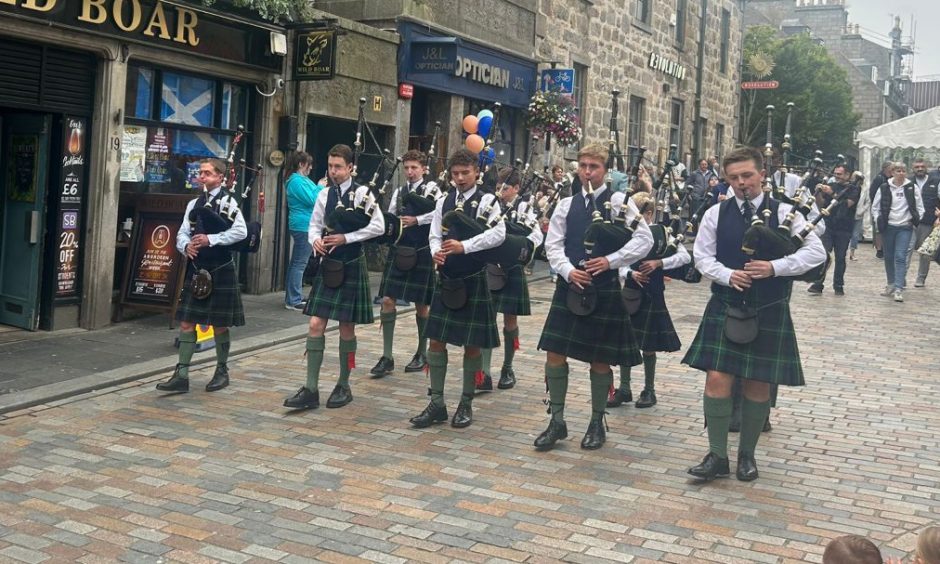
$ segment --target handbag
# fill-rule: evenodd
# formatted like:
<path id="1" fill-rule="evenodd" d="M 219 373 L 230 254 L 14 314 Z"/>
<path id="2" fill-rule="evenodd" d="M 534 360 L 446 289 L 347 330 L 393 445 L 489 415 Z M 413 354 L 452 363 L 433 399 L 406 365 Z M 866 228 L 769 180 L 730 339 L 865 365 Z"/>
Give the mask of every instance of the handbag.
<path id="1" fill-rule="evenodd" d="M 628 284 L 625 284 L 621 292 L 621 295 L 628 315 L 635 315 L 639 310 L 643 300 L 643 290 L 641 289 L 630 286 L 628 281 Z"/>
<path id="2" fill-rule="evenodd" d="M 212 276 L 208 270 L 200 268 L 193 275 L 191 281 L 191 291 L 192 295 L 195 299 L 202 300 L 207 299 L 211 294 L 213 289 Z"/>
<path id="3" fill-rule="evenodd" d="M 487 264 L 485 268 L 486 280 L 490 291 L 501 291 L 506 286 L 508 279 L 507 272 L 501 266 L 493 264 Z"/>
<path id="4" fill-rule="evenodd" d="M 395 247 L 395 250 L 393 262 L 395 268 L 401 272 L 408 272 L 414 269 L 417 264 L 417 249 L 410 247 L 400 246 L 402 247 Z"/>
<path id="5" fill-rule="evenodd" d="M 334 289 L 339 288 L 343 284 L 345 276 L 345 265 L 342 261 L 330 258 L 323 258 L 320 266 L 324 284 L 327 288 Z"/>
<path id="6" fill-rule="evenodd" d="M 441 278 L 440 284 L 441 288 L 441 300 L 445 307 L 451 310 L 458 310 L 463 308 L 467 304 L 468 298 L 466 284 L 463 278 Z"/>
<path id="7" fill-rule="evenodd" d="M 597 305 L 597 291 L 595 285 L 589 285 L 582 287 L 569 283 L 567 289 L 566 304 L 570 312 L 578 316 L 587 316 L 593 313 Z"/>
<path id="8" fill-rule="evenodd" d="M 733 343 L 745 345 L 754 341 L 757 337 L 759 332 L 758 315 L 757 309 L 743 304 L 739 306 L 728 306 L 724 326 L 724 334 L 727 339 Z"/>

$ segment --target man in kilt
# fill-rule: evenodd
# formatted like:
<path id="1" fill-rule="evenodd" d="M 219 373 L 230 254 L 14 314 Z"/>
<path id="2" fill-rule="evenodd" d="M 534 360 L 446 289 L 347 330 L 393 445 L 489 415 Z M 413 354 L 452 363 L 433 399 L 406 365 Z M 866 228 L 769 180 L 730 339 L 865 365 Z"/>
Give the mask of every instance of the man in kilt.
<path id="1" fill-rule="evenodd" d="M 433 290 L 433 280 L 434 268 L 428 242 L 433 211 L 419 215 L 405 198 L 408 193 L 434 200 L 440 193 L 435 183 L 424 179 L 427 168 L 427 156 L 420 151 L 410 150 L 401 159 L 407 183 L 393 191 L 388 209 L 389 213 L 398 216 L 401 222 L 402 233 L 398 242 L 390 247 L 385 270 L 380 287 L 380 293 L 383 297 L 380 316 L 383 338 L 383 354 L 370 373 L 376 377 L 382 377 L 394 372 L 393 348 L 394 334 L 397 315 L 396 298 L 415 303 L 418 338 L 417 351 L 404 370 L 406 373 L 423 371 L 427 365 L 425 332 Z"/>
<path id="2" fill-rule="evenodd" d="M 308 337 L 306 341 L 307 365 L 306 384 L 284 402 L 284 406 L 293 409 L 313 409 L 319 406 L 318 382 L 325 349 L 325 330 L 328 322 L 331 318 L 339 322 L 339 350 L 340 372 L 338 380 L 327 402 L 327 408 L 336 408 L 344 406 L 353 400 L 348 378 L 355 365 L 356 340 L 355 324 L 373 324 L 372 303 L 366 264 L 362 243 L 384 233 L 384 218 L 374 201 L 368 187 L 356 184 L 352 178 L 353 152 L 349 146 L 340 144 L 330 149 L 328 156 L 328 188 L 319 192 L 309 227 L 309 238 L 315 253 L 322 259 L 312 284 L 311 293 L 304 311 L 310 318 Z M 368 224 L 358 229 L 344 232 L 343 222 L 348 213 L 368 215 Z"/>
<path id="3" fill-rule="evenodd" d="M 712 296 L 706 307 L 698 332 L 682 362 L 707 373 L 703 400 L 710 450 L 700 464 L 689 469 L 689 474 L 703 481 L 730 475 L 727 447 L 732 410 L 732 386 L 735 379 L 743 379 L 742 419 L 736 474 L 738 480 L 749 481 L 759 477 L 753 453 L 770 409 L 770 388 L 772 384 L 799 386 L 805 383 L 789 307 L 792 281 L 789 277 L 802 274 L 825 262 L 826 254 L 820 239 L 813 233 L 809 234 L 795 253 L 772 261 L 750 260 L 742 250 L 742 242 L 756 210 L 764 204 L 763 182 L 765 174 L 761 152 L 751 147 L 738 147 L 724 158 L 723 171 L 735 195 L 705 211 L 693 249 L 696 268 L 711 281 Z M 792 206 L 770 199 L 767 226 L 775 230 L 784 220 Z M 796 235 L 807 223 L 801 214 L 795 214 L 790 232 Z"/>
<path id="4" fill-rule="evenodd" d="M 173 374 L 167 381 L 157 384 L 156 390 L 168 392 L 189 392 L 188 370 L 196 347 L 195 324 L 213 325 L 217 364 L 214 375 L 206 387 L 207 393 L 219 390 L 229 385 L 227 362 L 230 349 L 229 327 L 244 325 L 245 321 L 233 256 L 227 247 L 245 239 L 248 233 L 245 221 L 234 198 L 223 191 L 222 185 L 226 170 L 226 163 L 218 158 L 200 160 L 198 178 L 205 188 L 204 194 L 188 203 L 176 240 L 177 250 L 189 259 L 179 308 L 176 313 L 176 319 L 180 324 L 178 362 Z M 204 221 L 189 222 L 196 207 L 205 207 L 207 199 L 212 209 L 199 210 L 201 214 L 214 214 L 222 225 L 231 224 L 226 230 L 208 234 Z M 202 269 L 211 276 L 211 291 L 207 297 L 193 287 L 194 275 Z"/>
<path id="5" fill-rule="evenodd" d="M 464 347 L 462 395 L 450 425 L 459 429 L 472 424 L 472 402 L 475 386 L 475 375 L 482 370 L 481 349 L 498 347 L 499 339 L 494 312 L 484 272 L 485 262 L 475 254 L 499 246 L 505 240 L 506 226 L 500 219 L 500 210 L 493 194 L 483 194 L 476 184 L 479 171 L 478 156 L 466 149 L 460 149 L 451 155 L 448 164 L 453 189 L 437 203 L 431 226 L 429 243 L 434 262 L 439 272 L 439 278 L 431 304 L 427 335 L 430 340 L 428 358 L 431 399 L 427 407 L 410 421 L 417 429 L 448 420 L 448 415 L 443 394 L 448 363 L 447 343 Z"/>
<path id="6" fill-rule="evenodd" d="M 497 386 L 500 390 L 514 387 L 516 380 L 512 365 L 515 352 L 519 347 L 518 316 L 531 316 L 531 311 L 527 280 L 524 265 L 495 265 L 489 264 L 487 268 L 488 281 L 495 311 L 503 313 L 503 338 L 504 356 L 499 380 Z M 528 229 L 527 242 L 533 250 L 543 243 L 543 235 L 537 224 L 538 220 L 532 207 L 519 196 L 521 181 L 519 171 L 510 167 L 504 167 L 498 173 L 497 196 L 499 200 L 500 210 L 508 230 L 515 229 L 521 232 Z M 491 365 L 492 349 L 483 349 L 483 381 L 478 381 L 477 389 L 484 391 L 492 390 Z"/>
<path id="7" fill-rule="evenodd" d="M 665 278 L 666 274 L 682 277 L 682 272 L 674 273 L 673 269 L 680 269 L 691 262 L 691 257 L 682 243 L 670 242 L 664 224 L 654 224 L 655 202 L 650 193 L 640 192 L 630 196 L 633 202 L 641 212 L 645 220 L 650 226 L 654 241 L 653 248 L 643 260 L 620 269 L 621 279 L 627 287 L 635 290 L 638 306 L 635 312 L 631 312 L 631 324 L 642 352 L 645 377 L 644 388 L 635 404 L 636 408 L 648 408 L 657 404 L 654 386 L 657 351 L 672 352 L 680 350 L 681 344 L 665 302 Z M 620 366 L 620 388 L 611 390 L 606 407 L 618 407 L 624 403 L 632 401 L 632 393 L 630 388 L 631 366 Z"/>
<path id="8" fill-rule="evenodd" d="M 551 418 L 547 429 L 535 439 L 535 447 L 540 450 L 551 449 L 557 441 L 568 437 L 563 413 L 569 373 L 568 357 L 590 363 L 592 417 L 580 447 L 587 449 L 599 449 L 606 440 L 604 418 L 608 393 L 613 381 L 610 365 L 638 365 L 641 359 L 622 297 L 617 270 L 646 256 L 653 243 L 648 225 L 641 217 L 630 240 L 622 247 L 604 256 L 592 256 L 586 248 L 585 237 L 591 231 L 593 211 L 608 220 L 622 216 L 629 227 L 640 212 L 622 193 L 613 193 L 604 183 L 607 171 L 608 151 L 603 144 L 589 144 L 578 152 L 578 173 L 583 189 L 559 202 L 551 218 L 545 246 L 550 265 L 559 273 L 554 295 L 538 348 L 547 351 L 545 375 L 549 395 Z"/>

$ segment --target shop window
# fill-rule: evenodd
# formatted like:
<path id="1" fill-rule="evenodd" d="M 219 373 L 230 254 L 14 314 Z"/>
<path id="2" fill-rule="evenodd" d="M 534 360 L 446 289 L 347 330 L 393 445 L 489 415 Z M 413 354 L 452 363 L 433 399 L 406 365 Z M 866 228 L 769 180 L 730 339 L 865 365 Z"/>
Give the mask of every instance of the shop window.
<path id="1" fill-rule="evenodd" d="M 629 166 L 632 167 L 639 153 L 639 149 L 643 144 L 643 127 L 645 116 L 645 99 L 635 96 L 630 96 L 628 114 L 627 137 Z"/>
<path id="2" fill-rule="evenodd" d="M 166 122 L 208 127 L 212 125 L 213 112 L 214 108 L 215 81 L 168 72 L 164 72 L 163 77 L 160 118 Z"/>
<path id="3" fill-rule="evenodd" d="M 130 118 L 150 119 L 152 115 L 153 98 L 154 73 L 153 69 L 131 66 L 128 71 L 127 90 L 125 100 L 125 108 Z"/>
<path id="4" fill-rule="evenodd" d="M 671 112 L 669 138 L 669 143 L 676 146 L 676 155 L 682 155 L 682 125 L 684 110 L 684 101 L 673 98 L 671 105 Z"/>

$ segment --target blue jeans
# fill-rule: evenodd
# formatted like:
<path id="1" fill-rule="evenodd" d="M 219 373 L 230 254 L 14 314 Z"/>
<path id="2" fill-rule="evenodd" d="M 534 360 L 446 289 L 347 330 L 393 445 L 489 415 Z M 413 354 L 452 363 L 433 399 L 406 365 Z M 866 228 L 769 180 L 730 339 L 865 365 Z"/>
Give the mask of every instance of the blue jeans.
<path id="1" fill-rule="evenodd" d="M 908 266 L 908 251 L 913 233 L 913 227 L 909 225 L 905 226 L 897 226 L 889 225 L 882 235 L 884 255 L 884 260 L 888 286 L 892 286 L 897 290 L 903 290 L 906 285 L 906 274 Z"/>
<path id="2" fill-rule="evenodd" d="M 857 249 L 859 241 L 863 238 L 864 218 L 856 218 L 854 223 L 852 235 L 850 242 L 850 248 L 853 250 Z"/>
<path id="3" fill-rule="evenodd" d="M 303 300 L 302 285 L 303 275 L 313 248 L 309 243 L 307 231 L 295 231 L 291 230 L 290 234 L 293 241 L 291 256 L 286 279 L 286 288 L 285 303 L 288 305 L 297 305 Z"/>

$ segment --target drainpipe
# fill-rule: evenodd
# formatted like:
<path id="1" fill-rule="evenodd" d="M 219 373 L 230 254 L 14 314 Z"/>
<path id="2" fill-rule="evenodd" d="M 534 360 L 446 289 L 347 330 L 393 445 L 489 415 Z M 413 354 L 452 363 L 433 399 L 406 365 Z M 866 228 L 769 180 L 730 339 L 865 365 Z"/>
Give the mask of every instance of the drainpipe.
<path id="1" fill-rule="evenodd" d="M 701 129 L 702 99 L 705 47 L 708 0 L 701 0 L 701 13 L 699 31 L 699 39 L 695 96 L 695 117 L 693 125 L 693 142 L 694 146 L 693 157 L 695 163 L 705 156 L 701 154 L 703 142 Z"/>

